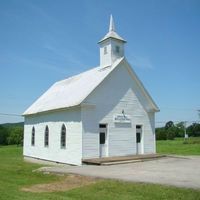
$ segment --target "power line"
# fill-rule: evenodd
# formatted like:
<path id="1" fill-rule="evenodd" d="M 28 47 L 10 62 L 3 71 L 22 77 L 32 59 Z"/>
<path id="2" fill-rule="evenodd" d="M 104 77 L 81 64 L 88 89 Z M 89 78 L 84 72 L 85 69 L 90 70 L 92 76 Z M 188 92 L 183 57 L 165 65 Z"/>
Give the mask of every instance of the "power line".
<path id="1" fill-rule="evenodd" d="M 5 116 L 13 116 L 22 117 L 22 116 L 18 114 L 8 113 L 0 113 L 0 115 Z"/>
<path id="2" fill-rule="evenodd" d="M 181 120 L 177 121 L 171 120 L 167 120 L 169 121 L 157 121 L 154 123 L 166 123 L 170 121 L 171 121 L 175 123 L 183 122 L 192 123 L 196 123 L 194 122 L 199 123 L 199 120 Z"/>
<path id="3" fill-rule="evenodd" d="M 198 108 L 188 108 L 190 107 L 186 108 L 188 107 L 183 108 L 177 107 L 160 107 L 160 110 L 167 110 L 165 109 L 170 110 L 174 110 L 178 111 L 176 110 L 185 111 L 189 111 L 187 110 L 194 111 L 198 111 Z"/>

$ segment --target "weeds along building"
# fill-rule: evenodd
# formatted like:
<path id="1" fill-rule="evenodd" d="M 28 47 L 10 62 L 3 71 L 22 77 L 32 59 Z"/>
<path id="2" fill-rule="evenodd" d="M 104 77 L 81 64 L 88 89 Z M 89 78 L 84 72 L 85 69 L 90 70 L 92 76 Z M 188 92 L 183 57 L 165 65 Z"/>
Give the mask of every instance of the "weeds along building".
<path id="1" fill-rule="evenodd" d="M 58 162 L 78 165 L 82 165 L 82 159 L 140 154 L 150 154 L 156 152 L 155 141 L 155 112 L 160 111 L 126 59 L 124 49 L 125 40 L 116 33 L 113 20 L 111 15 L 109 30 L 103 39 L 99 41 L 100 51 L 100 66 L 58 82 L 53 85 L 23 113 L 25 118 L 24 129 L 24 145 L 23 152 L 24 156 Z"/>

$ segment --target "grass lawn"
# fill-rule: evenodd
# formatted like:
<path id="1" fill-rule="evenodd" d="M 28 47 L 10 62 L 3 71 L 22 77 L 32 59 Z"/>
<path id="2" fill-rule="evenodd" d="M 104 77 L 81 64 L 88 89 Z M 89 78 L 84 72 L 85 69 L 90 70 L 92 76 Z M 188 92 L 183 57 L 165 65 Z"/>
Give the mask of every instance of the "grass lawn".
<path id="1" fill-rule="evenodd" d="M 139 200 L 156 199 L 154 200 L 167 199 L 179 199 L 183 200 L 185 199 L 189 200 L 191 199 L 200 200 L 200 190 L 184 189 L 172 187 L 151 184 L 129 183 L 122 182 L 109 180 L 103 180 L 93 184 L 79 188 L 74 189 L 64 192 L 49 192 L 39 193 L 25 192 L 21 191 L 21 188 L 31 185 L 42 183 L 48 183 L 58 181 L 62 181 L 64 177 L 52 175 L 45 175 L 41 173 L 32 172 L 32 170 L 37 169 L 40 165 L 23 162 L 22 153 L 22 147 L 8 146 L 6 147 L 0 147 L 0 200 L 45 200 L 45 199 L 52 200 L 79 200 L 83 199 L 92 200 L 113 200 L 117 199 L 124 200 L 131 200 L 129 199 Z"/>
<path id="2" fill-rule="evenodd" d="M 157 141 L 157 153 L 170 154 L 187 155 L 200 155 L 200 137 L 192 137 L 185 140 L 183 139 L 185 138 L 177 138 L 174 140 L 165 140 Z"/>

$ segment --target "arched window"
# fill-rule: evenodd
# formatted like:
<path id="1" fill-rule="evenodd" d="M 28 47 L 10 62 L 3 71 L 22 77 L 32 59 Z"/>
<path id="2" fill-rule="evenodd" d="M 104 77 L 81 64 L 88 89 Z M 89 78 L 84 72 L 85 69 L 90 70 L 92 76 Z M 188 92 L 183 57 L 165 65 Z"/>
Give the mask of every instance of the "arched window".
<path id="1" fill-rule="evenodd" d="M 66 128 L 64 124 L 63 123 L 61 130 L 61 141 L 60 139 L 61 143 L 61 148 L 65 148 L 66 146 Z"/>
<path id="2" fill-rule="evenodd" d="M 44 146 L 47 147 L 49 146 L 49 129 L 47 125 L 45 129 L 44 142 Z"/>
<path id="3" fill-rule="evenodd" d="M 32 130 L 31 139 L 31 145 L 34 146 L 35 144 L 35 128 L 33 126 Z"/>

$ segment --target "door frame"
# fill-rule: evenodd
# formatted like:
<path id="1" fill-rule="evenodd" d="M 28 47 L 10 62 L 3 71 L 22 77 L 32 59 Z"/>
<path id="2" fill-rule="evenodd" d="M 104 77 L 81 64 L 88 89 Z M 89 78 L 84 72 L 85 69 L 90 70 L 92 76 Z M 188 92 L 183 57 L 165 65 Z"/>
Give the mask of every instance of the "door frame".
<path id="1" fill-rule="evenodd" d="M 142 124 L 136 124 L 135 127 L 135 131 L 136 129 L 135 133 L 135 137 L 136 151 L 136 155 L 139 155 L 144 154 L 144 125 Z M 137 144 L 138 146 L 137 139 L 137 126 L 140 126 L 141 127 L 140 140 L 140 153 L 138 153 L 137 147 L 138 149 Z"/>
<path id="2" fill-rule="evenodd" d="M 99 158 L 102 158 L 101 154 L 101 150 L 100 137 L 100 129 L 101 131 L 100 125 L 106 125 L 106 129 L 105 142 L 106 147 L 105 152 L 105 156 L 102 157 L 108 157 L 109 153 L 108 150 L 109 150 L 108 146 L 109 148 L 109 137 L 108 128 L 108 124 L 106 123 L 99 123 L 98 136 L 99 140 L 98 138 L 99 153 Z"/>

